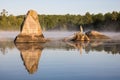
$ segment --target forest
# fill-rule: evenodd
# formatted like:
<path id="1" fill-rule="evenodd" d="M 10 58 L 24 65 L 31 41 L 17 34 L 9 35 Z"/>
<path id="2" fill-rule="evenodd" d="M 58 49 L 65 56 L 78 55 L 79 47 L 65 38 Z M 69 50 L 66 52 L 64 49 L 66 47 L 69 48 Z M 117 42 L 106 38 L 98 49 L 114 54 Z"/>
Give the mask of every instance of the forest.
<path id="1" fill-rule="evenodd" d="M 104 13 L 92 14 L 88 12 L 87 12 L 83 15 L 78 14 L 78 15 L 69 14 L 61 15 L 50 15 L 38 14 L 39 19 L 41 26 L 44 31 L 51 30 L 68 31 L 79 30 L 79 27 L 82 26 L 83 26 L 84 30 L 91 30 L 89 29 L 95 30 L 102 31 L 100 30 L 105 31 L 120 31 L 120 12 L 115 11 L 111 12 L 110 12 L 103 14 Z M 7 10 L 3 9 L 0 13 L 1 13 L 0 16 L 0 31 L 16 31 L 20 30 L 21 25 L 24 19 L 25 15 L 19 15 L 15 16 L 11 14 L 9 16 Z"/>

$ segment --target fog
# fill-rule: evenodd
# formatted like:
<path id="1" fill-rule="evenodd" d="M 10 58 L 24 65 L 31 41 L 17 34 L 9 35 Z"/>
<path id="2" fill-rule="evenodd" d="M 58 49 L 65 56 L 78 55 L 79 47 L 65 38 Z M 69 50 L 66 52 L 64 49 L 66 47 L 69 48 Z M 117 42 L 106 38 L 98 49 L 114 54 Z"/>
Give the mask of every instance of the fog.
<path id="1" fill-rule="evenodd" d="M 73 35 L 75 32 L 78 32 L 76 31 L 44 31 L 43 34 L 45 38 L 58 39 L 59 39 Z M 17 31 L 13 32 L 9 31 L 1 31 L 0 34 L 0 39 L 3 38 L 1 39 L 6 38 L 13 38 L 13 39 L 21 32 Z M 120 40 L 120 32 L 100 32 L 108 36 L 113 40 Z"/>
<path id="2" fill-rule="evenodd" d="M 77 31 L 46 31 L 48 32 L 43 32 L 44 36 L 47 38 L 59 39 L 73 35 L 75 32 L 79 32 Z M 120 32 L 104 32 L 100 31 L 101 33 L 108 36 L 113 40 L 120 40 Z"/>
<path id="3" fill-rule="evenodd" d="M 0 31 L 0 41 L 13 41 L 15 38 L 19 33 L 20 32 L 14 31 L 10 32 L 12 31 Z"/>
<path id="4" fill-rule="evenodd" d="M 65 31 L 45 31 L 47 32 L 43 32 L 44 36 L 47 38 L 57 39 L 55 40 L 60 39 L 65 38 L 65 37 L 73 35 L 75 32 L 76 31 L 69 31 L 71 32 Z"/>
<path id="5" fill-rule="evenodd" d="M 120 40 L 120 32 L 101 32 L 104 34 L 108 36 L 113 40 Z"/>

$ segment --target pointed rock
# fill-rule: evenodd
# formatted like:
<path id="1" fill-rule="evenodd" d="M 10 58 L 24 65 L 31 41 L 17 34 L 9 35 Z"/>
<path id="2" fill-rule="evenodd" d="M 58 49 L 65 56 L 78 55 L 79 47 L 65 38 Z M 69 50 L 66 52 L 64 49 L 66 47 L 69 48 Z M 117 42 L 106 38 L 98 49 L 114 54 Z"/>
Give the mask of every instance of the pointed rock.
<path id="1" fill-rule="evenodd" d="M 33 10 L 29 10 L 21 26 L 21 30 L 20 34 L 16 37 L 15 42 L 46 42 L 46 40 L 43 35 L 42 32 L 42 31 L 39 21 L 37 12 Z"/>

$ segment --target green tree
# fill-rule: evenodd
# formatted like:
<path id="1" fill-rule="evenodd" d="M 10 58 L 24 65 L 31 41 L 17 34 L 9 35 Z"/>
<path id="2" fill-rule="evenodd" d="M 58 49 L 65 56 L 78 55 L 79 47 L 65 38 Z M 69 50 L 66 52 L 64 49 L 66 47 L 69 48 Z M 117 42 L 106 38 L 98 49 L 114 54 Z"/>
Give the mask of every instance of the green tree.
<path id="1" fill-rule="evenodd" d="M 100 23 L 104 22 L 105 19 L 103 14 L 102 13 L 98 13 L 100 14 L 93 15 L 93 22 L 97 24 Z"/>
<path id="2" fill-rule="evenodd" d="M 87 11 L 84 17 L 84 23 L 87 24 L 91 24 L 93 22 L 91 14 L 88 12 Z"/>
<path id="3" fill-rule="evenodd" d="M 1 16 L 7 16 L 8 14 L 8 10 L 7 12 L 4 8 L 1 13 Z"/>
<path id="4" fill-rule="evenodd" d="M 107 13 L 104 15 L 105 19 L 105 21 L 109 21 L 109 23 L 112 19 L 112 17 L 111 13 L 107 12 L 109 13 Z"/>
<path id="5" fill-rule="evenodd" d="M 116 21 L 118 17 L 118 13 L 115 11 L 113 11 L 112 14 L 112 20 L 115 21 Z"/>

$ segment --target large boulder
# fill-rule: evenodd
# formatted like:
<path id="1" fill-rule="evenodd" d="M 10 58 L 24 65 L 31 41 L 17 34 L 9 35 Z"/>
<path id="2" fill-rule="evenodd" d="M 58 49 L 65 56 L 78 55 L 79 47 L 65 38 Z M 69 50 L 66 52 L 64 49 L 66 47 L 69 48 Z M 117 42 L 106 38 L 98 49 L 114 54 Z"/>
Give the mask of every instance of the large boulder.
<path id="1" fill-rule="evenodd" d="M 90 39 L 90 40 L 97 39 L 111 39 L 109 37 L 97 31 L 91 30 L 93 31 L 89 31 L 85 33 Z"/>
<path id="2" fill-rule="evenodd" d="M 21 30 L 20 34 L 16 37 L 15 42 L 46 42 L 46 40 L 43 35 L 42 32 L 42 31 L 39 21 L 37 12 L 33 10 L 29 10 L 21 26 Z"/>

